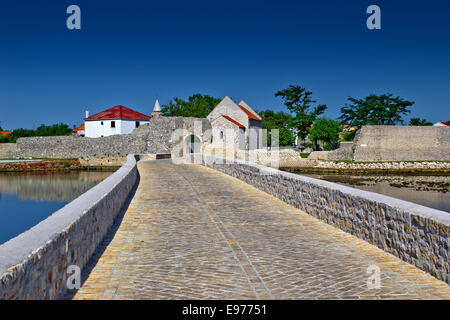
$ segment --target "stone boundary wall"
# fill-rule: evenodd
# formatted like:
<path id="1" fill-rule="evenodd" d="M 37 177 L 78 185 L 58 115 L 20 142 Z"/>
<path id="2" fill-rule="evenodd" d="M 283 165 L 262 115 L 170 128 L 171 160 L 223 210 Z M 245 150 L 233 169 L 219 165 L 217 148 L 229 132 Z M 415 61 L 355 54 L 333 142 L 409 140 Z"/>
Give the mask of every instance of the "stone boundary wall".
<path id="1" fill-rule="evenodd" d="M 82 269 L 106 234 L 121 210 L 137 180 L 138 175 L 135 155 L 128 155 L 126 164 L 106 179 L 52 215 L 29 230 L 1 245 L 0 246 L 0 300 L 9 299 L 61 299 L 67 291 L 67 279 L 73 273 L 68 273 L 69 266 L 74 265 Z"/>
<path id="2" fill-rule="evenodd" d="M 339 148 L 335 150 L 329 151 L 315 151 L 310 154 L 308 158 L 308 159 L 315 160 L 352 160 L 353 158 L 353 142 L 340 142 Z"/>
<path id="3" fill-rule="evenodd" d="M 0 143 L 0 159 L 3 159 L 14 158 L 16 154 L 16 144 L 14 143 Z"/>
<path id="4" fill-rule="evenodd" d="M 418 126 L 386 126 L 365 126 L 358 131 L 354 139 L 353 156 L 353 161 L 450 161 L 450 127 Z"/>
<path id="5" fill-rule="evenodd" d="M 98 138 L 88 138 L 77 136 L 34 137 L 22 138 L 18 139 L 17 144 L 17 155 L 21 157 L 47 158 L 60 159 L 96 158 L 119 157 L 125 157 L 129 154 L 133 154 L 146 153 L 147 147 L 145 139 L 136 135 L 130 134 L 116 135 Z"/>
<path id="6" fill-rule="evenodd" d="M 429 273 L 438 279 L 449 284 L 449 250 L 450 214 L 446 212 L 437 210 L 379 194 L 356 189 L 325 181 L 285 172 L 241 160 L 226 158 L 204 154 L 196 154 L 189 157 L 186 161 L 201 164 L 239 179 L 323 221 L 370 243 Z"/>
<path id="7" fill-rule="evenodd" d="M 95 138 L 89 138 L 77 136 L 28 137 L 18 139 L 16 145 L 16 151 L 10 156 L 41 158 L 64 159 L 90 159 L 113 158 L 125 157 L 129 154 L 170 154 L 178 146 L 180 151 L 185 144 L 184 140 L 191 134 L 197 134 L 204 145 L 208 144 L 211 138 L 211 126 L 207 119 L 203 118 L 183 117 L 162 117 L 152 119 L 149 124 L 143 125 L 136 129 L 130 134 L 121 134 Z M 177 129 L 183 129 L 182 132 L 176 132 Z"/>

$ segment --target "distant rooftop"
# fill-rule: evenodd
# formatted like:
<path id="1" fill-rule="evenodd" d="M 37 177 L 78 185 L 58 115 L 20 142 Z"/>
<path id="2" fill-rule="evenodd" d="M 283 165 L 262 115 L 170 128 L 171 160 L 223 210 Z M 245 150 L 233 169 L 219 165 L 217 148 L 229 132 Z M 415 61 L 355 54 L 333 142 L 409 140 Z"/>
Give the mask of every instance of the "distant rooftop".
<path id="1" fill-rule="evenodd" d="M 436 123 L 435 122 L 434 126 L 450 126 L 450 123 L 448 122 L 443 122 L 441 121 Z"/>
<path id="2" fill-rule="evenodd" d="M 86 121 L 97 120 L 124 119 L 141 120 L 147 120 L 151 119 L 151 117 L 133 110 L 121 105 L 116 106 L 86 118 L 85 119 Z"/>
<path id="3" fill-rule="evenodd" d="M 73 129 L 72 132 L 84 131 L 85 129 L 85 124 L 84 124 L 80 125 L 80 126 Z"/>

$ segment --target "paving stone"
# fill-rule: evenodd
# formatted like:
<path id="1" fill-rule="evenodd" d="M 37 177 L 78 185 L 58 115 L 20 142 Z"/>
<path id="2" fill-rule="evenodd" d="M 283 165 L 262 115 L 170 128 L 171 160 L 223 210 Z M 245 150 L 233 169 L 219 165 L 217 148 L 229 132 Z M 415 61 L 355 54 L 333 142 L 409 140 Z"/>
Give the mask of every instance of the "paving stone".
<path id="1" fill-rule="evenodd" d="M 293 207 L 230 176 L 198 165 L 174 165 L 170 160 L 140 161 L 138 165 L 141 178 L 139 187 L 117 231 L 110 242 L 104 244 L 104 251 L 74 299 L 450 299 L 450 286 L 405 262 L 355 237 L 324 223 Z M 369 289 L 367 267 L 377 265 L 381 271 L 380 289 Z"/>

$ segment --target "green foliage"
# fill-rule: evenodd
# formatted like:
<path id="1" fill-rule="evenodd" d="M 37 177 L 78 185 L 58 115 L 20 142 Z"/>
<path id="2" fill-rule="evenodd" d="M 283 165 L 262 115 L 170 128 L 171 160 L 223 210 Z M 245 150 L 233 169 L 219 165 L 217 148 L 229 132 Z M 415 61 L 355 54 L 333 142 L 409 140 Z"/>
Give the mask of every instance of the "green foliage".
<path id="1" fill-rule="evenodd" d="M 280 128 L 279 131 L 279 146 L 291 146 L 293 145 L 295 141 L 295 137 L 291 130 L 284 128 Z"/>
<path id="2" fill-rule="evenodd" d="M 342 141 L 353 141 L 356 134 L 357 130 L 353 130 L 355 131 L 345 131 L 341 133 L 341 137 Z"/>
<path id="3" fill-rule="evenodd" d="M 220 104 L 221 99 L 212 97 L 208 95 L 194 94 L 188 98 L 188 102 L 182 99 L 176 97 L 169 101 L 168 105 L 162 105 L 162 114 L 165 116 L 173 116 L 192 117 L 205 118 L 214 108 L 219 102 Z"/>
<path id="4" fill-rule="evenodd" d="M 433 124 L 433 123 L 426 121 L 428 120 L 417 118 L 411 118 L 409 124 L 411 126 L 432 126 Z"/>
<path id="5" fill-rule="evenodd" d="M 309 131 L 308 138 L 312 141 L 314 146 L 314 150 L 318 150 L 319 146 L 318 141 L 322 142 L 325 150 L 332 150 L 332 143 L 339 142 L 339 134 L 342 129 L 342 124 L 338 121 L 330 119 L 324 117 L 322 118 L 318 118 L 314 123 L 313 127 Z"/>
<path id="6" fill-rule="evenodd" d="M 318 105 L 311 110 L 310 109 L 316 101 L 311 98 L 312 92 L 308 91 L 300 86 L 296 85 L 297 86 L 290 85 L 288 88 L 277 92 L 274 96 L 282 98 L 289 111 L 296 115 L 295 116 L 292 121 L 292 126 L 298 129 L 298 136 L 302 141 L 307 137 L 309 128 L 319 115 L 324 113 L 326 109 L 326 105 Z"/>
<path id="7" fill-rule="evenodd" d="M 300 153 L 301 158 L 308 158 L 310 154 L 311 153 Z"/>
<path id="8" fill-rule="evenodd" d="M 0 138 L 0 143 L 16 143 L 17 139 L 23 137 L 46 136 L 58 136 L 69 135 L 73 132 L 67 124 L 60 123 L 60 124 L 51 125 L 51 126 L 42 125 L 35 130 L 27 129 L 22 128 L 13 130 L 11 134 Z"/>
<path id="9" fill-rule="evenodd" d="M 266 111 L 256 112 L 262 117 L 262 128 L 267 130 L 268 134 L 272 129 L 279 129 L 279 146 L 288 146 L 292 145 L 295 141 L 295 137 L 289 129 L 293 118 L 291 114 L 287 113 L 281 111 L 276 113 L 271 110 L 264 110 Z M 267 145 L 270 145 L 270 136 L 271 135 L 267 134 Z"/>
<path id="10" fill-rule="evenodd" d="M 36 136 L 58 136 L 69 135 L 72 133 L 72 129 L 66 124 L 61 123 L 59 124 L 55 124 L 50 126 L 42 125 L 36 129 Z"/>
<path id="11" fill-rule="evenodd" d="M 406 101 L 399 97 L 394 97 L 390 94 L 377 95 L 373 94 L 362 99 L 358 99 L 350 97 L 348 99 L 352 104 L 347 104 L 341 108 L 341 114 L 340 119 L 345 123 L 355 126 L 361 127 L 365 125 L 394 125 L 398 123 L 403 123 L 402 119 L 402 115 L 405 115 L 411 111 L 406 108 L 412 106 L 415 102 Z"/>

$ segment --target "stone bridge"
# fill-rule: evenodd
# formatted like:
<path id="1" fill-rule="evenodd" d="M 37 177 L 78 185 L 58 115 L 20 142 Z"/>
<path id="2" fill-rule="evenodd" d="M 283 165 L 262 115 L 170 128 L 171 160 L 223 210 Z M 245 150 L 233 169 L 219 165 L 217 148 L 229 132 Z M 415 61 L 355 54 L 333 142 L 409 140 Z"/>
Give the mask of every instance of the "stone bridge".
<path id="1" fill-rule="evenodd" d="M 282 201 L 230 175 L 196 164 L 174 165 L 171 160 L 139 161 L 140 181 L 136 192 L 123 217 L 108 235 L 84 270 L 82 287 L 71 297 L 75 299 L 450 299 L 450 287 L 444 282 L 363 240 L 328 224 L 289 204 L 289 199 Z M 371 280 L 379 270 L 379 285 Z M 443 280 L 448 275 L 435 271 Z"/>

